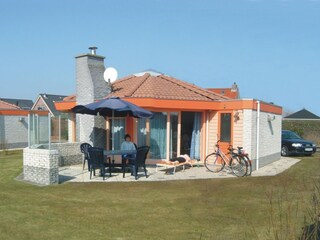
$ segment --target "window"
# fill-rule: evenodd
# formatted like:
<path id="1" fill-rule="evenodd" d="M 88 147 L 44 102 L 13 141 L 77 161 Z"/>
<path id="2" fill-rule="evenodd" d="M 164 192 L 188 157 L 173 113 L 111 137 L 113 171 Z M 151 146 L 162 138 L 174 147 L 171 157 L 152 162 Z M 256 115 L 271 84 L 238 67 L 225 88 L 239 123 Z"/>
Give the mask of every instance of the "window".
<path id="1" fill-rule="evenodd" d="M 146 123 L 146 119 L 139 118 L 137 124 L 137 145 L 139 146 L 143 146 L 147 145 L 147 141 L 146 143 L 147 137 L 147 132 Z"/>
<path id="2" fill-rule="evenodd" d="M 125 118 L 114 118 L 114 123 L 110 118 L 110 125 L 111 129 L 110 136 L 110 149 L 112 149 L 112 141 L 114 141 L 114 150 L 119 150 L 121 147 L 122 142 L 124 141 L 124 137 L 126 133 L 125 124 Z M 112 129 L 113 127 L 114 135 L 114 139 L 111 138 L 113 138 Z"/>
<path id="3" fill-rule="evenodd" d="M 231 113 L 221 113 L 220 116 L 220 138 L 221 142 L 231 142 Z"/>

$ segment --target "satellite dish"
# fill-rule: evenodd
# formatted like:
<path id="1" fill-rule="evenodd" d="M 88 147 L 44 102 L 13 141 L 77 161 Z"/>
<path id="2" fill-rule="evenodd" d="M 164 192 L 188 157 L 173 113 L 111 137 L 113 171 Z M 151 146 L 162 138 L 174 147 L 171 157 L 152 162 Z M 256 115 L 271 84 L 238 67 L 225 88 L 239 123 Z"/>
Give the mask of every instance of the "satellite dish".
<path id="1" fill-rule="evenodd" d="M 118 75 L 117 70 L 115 68 L 111 67 L 107 68 L 106 68 L 104 72 L 104 78 L 107 83 L 111 83 L 115 81 L 117 79 Z"/>

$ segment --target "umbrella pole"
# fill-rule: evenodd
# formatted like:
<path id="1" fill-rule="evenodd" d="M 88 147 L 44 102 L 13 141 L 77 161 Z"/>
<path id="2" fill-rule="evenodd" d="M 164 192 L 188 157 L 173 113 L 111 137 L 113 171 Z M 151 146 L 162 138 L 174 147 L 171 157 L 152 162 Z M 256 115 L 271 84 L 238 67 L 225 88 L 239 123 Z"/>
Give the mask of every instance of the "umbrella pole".
<path id="1" fill-rule="evenodd" d="M 112 110 L 112 151 L 114 151 L 114 110 Z M 114 168 L 114 161 L 115 163 L 114 156 L 114 155 L 112 155 L 112 163 Z"/>
<path id="2" fill-rule="evenodd" d="M 112 150 L 114 150 L 114 110 L 112 110 Z"/>

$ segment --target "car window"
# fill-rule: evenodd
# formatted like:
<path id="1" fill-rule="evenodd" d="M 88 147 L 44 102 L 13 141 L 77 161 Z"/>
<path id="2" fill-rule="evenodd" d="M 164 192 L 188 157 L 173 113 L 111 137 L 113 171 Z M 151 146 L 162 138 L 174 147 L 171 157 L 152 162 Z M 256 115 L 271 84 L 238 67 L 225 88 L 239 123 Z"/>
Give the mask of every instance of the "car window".
<path id="1" fill-rule="evenodd" d="M 285 139 L 301 139 L 301 137 L 297 134 L 294 132 L 289 132 L 291 131 L 282 133 L 282 138 Z"/>

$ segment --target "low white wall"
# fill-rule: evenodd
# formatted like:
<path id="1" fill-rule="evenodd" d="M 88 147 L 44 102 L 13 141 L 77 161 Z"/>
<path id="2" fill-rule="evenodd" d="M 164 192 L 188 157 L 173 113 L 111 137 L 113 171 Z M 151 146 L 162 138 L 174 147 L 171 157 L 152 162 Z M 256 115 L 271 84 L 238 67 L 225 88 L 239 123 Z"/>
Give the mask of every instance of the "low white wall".
<path id="1" fill-rule="evenodd" d="M 83 155 L 80 150 L 81 143 L 56 143 L 51 145 L 51 150 L 45 149 L 36 149 L 24 148 L 23 153 L 23 179 L 26 181 L 42 185 L 46 185 L 55 184 L 59 183 L 59 167 L 61 166 L 77 164 L 81 164 L 83 160 Z"/>
<path id="2" fill-rule="evenodd" d="M 25 148 L 23 151 L 23 179 L 26 181 L 42 185 L 46 185 L 55 184 L 59 183 L 59 172 L 58 168 L 59 156 L 57 150 L 35 149 Z"/>
<path id="3" fill-rule="evenodd" d="M 59 155 L 59 166 L 71 165 L 80 164 L 83 162 L 83 155 L 80 150 L 80 145 L 82 144 L 77 142 L 75 143 L 56 143 L 51 145 L 51 149 L 57 150 Z"/>

